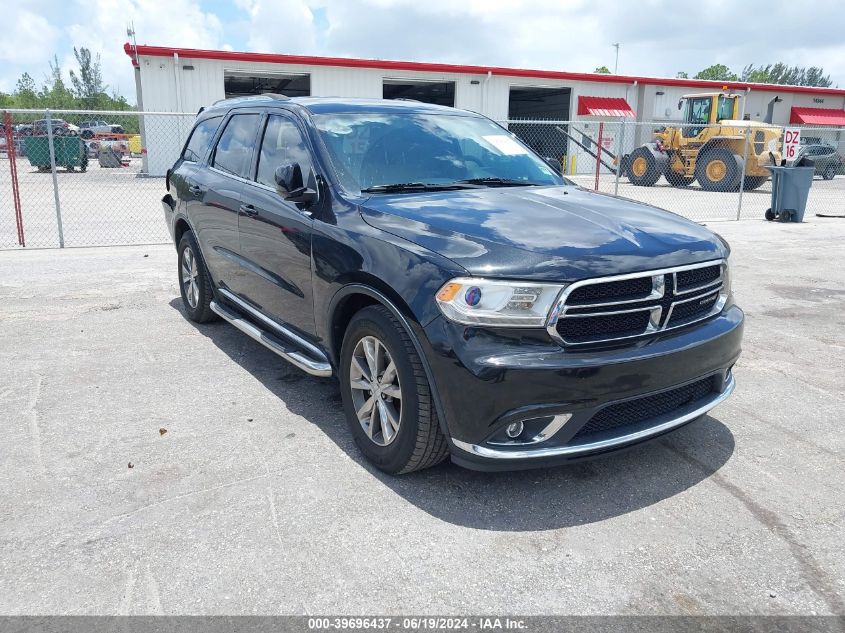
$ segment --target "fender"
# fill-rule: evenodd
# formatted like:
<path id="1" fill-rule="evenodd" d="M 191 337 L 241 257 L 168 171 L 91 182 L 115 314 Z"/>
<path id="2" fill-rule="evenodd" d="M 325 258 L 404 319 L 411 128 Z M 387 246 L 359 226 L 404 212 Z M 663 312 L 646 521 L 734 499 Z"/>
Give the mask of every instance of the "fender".
<path id="1" fill-rule="evenodd" d="M 417 334 L 405 314 L 397 308 L 395 304 L 385 295 L 372 287 L 357 283 L 345 286 L 337 291 L 330 301 L 329 308 L 329 314 L 333 316 L 340 301 L 351 294 L 364 294 L 376 300 L 387 308 L 406 330 L 414 346 L 416 352 L 421 361 L 432 395 L 440 427 L 450 447 L 453 447 L 438 389 L 434 380 L 432 371 L 427 358 L 419 342 Z M 328 340 L 328 348 L 330 352 L 335 349 L 334 334 L 329 327 Z"/>

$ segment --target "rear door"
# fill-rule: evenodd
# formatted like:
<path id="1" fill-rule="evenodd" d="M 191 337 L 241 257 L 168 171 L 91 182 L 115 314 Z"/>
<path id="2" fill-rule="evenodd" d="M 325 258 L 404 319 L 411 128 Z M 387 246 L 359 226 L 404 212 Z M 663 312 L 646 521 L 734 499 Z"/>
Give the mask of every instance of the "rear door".
<path id="1" fill-rule="evenodd" d="M 187 179 L 188 216 L 196 232 L 202 254 L 215 284 L 224 287 L 237 287 L 244 270 L 239 264 L 238 209 L 241 203 L 241 191 L 249 173 L 261 116 L 260 112 L 254 111 L 234 110 L 223 123 L 215 144 L 205 164 L 198 167 Z"/>
<path id="2" fill-rule="evenodd" d="M 242 295 L 269 316 L 291 325 L 308 334 L 314 333 L 313 299 L 311 284 L 311 241 L 313 221 L 308 212 L 285 200 L 276 188 L 274 174 L 277 167 L 295 162 L 301 166 L 306 183 L 314 165 L 310 149 L 295 118 L 284 110 L 270 111 L 263 124 L 263 131 L 252 180 L 244 184 L 239 225 L 241 254 L 248 261 L 246 283 L 241 287 Z"/>

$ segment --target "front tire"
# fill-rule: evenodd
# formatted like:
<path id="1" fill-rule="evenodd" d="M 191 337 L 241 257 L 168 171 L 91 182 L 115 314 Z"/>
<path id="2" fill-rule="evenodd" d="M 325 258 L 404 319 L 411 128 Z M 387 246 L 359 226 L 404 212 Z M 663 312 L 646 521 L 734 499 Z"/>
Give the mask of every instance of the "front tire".
<path id="1" fill-rule="evenodd" d="M 190 231 L 186 231 L 181 238 L 177 251 L 178 255 L 178 277 L 181 295 L 186 314 L 192 320 L 198 323 L 205 323 L 216 319 L 216 315 L 210 308 L 210 304 L 213 298 L 213 291 L 211 279 L 199 250 L 194 234 Z"/>
<path id="2" fill-rule="evenodd" d="M 706 152 L 697 162 L 695 170 L 696 178 L 703 190 L 724 192 L 737 190 L 742 172 L 742 158 L 732 153 L 729 149 L 722 147 L 717 147 Z"/>
<path id="3" fill-rule="evenodd" d="M 836 168 L 832 166 L 828 166 L 822 173 L 822 178 L 825 180 L 831 180 L 835 177 L 836 173 Z"/>
<path id="4" fill-rule="evenodd" d="M 388 309 L 382 306 L 370 306 L 358 312 L 352 319 L 345 334 L 340 357 L 340 386 L 346 418 L 355 443 L 366 457 L 379 469 L 392 474 L 402 474 L 434 466 L 444 460 L 448 454 L 446 439 L 440 428 L 429 384 L 420 359 L 407 331 Z"/>

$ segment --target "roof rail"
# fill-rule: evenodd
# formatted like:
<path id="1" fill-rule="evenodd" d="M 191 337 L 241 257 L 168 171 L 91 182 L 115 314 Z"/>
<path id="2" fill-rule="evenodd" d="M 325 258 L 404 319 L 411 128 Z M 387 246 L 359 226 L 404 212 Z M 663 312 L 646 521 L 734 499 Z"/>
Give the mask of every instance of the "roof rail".
<path id="1" fill-rule="evenodd" d="M 411 98 L 403 97 L 396 97 L 391 100 L 406 101 L 411 102 L 422 103 L 420 100 Z"/>
<path id="2" fill-rule="evenodd" d="M 273 99 L 280 100 L 290 100 L 290 97 L 287 96 L 279 93 L 266 92 L 268 93 L 262 93 L 262 96 L 269 97 Z"/>

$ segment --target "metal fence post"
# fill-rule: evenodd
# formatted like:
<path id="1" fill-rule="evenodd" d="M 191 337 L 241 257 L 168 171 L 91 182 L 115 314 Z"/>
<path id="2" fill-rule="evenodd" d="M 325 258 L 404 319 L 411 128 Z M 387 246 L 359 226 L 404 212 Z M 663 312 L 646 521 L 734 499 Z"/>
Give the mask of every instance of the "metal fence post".
<path id="1" fill-rule="evenodd" d="M 599 187 L 601 160 L 601 152 L 603 137 L 603 121 L 599 122 L 598 135 L 596 143 L 596 161 L 595 184 L 595 190 L 598 191 Z"/>
<path id="2" fill-rule="evenodd" d="M 622 169 L 622 153 L 624 150 L 625 124 L 625 117 L 620 117 L 620 129 L 617 135 L 616 154 L 616 171 L 614 189 L 614 196 L 618 195 L 621 167 Z"/>
<path id="3" fill-rule="evenodd" d="M 4 111 L 3 116 L 3 120 L 7 151 L 7 156 L 9 160 L 12 191 L 13 207 L 14 205 L 18 245 L 24 247 L 26 246 L 20 197 L 19 183 L 17 174 L 15 138 L 11 115 L 8 111 Z"/>
<path id="4" fill-rule="evenodd" d="M 748 147 L 751 129 L 750 127 L 747 127 L 745 131 L 743 154 L 743 159 L 739 184 L 738 206 L 737 211 L 736 220 L 741 220 L 741 213 L 743 197 L 745 175 L 746 171 L 746 165 L 748 158 Z"/>
<path id="5" fill-rule="evenodd" d="M 59 242 L 59 247 L 64 249 L 64 241 L 61 212 L 57 175 L 55 153 L 53 129 L 52 122 L 49 110 L 45 110 L 45 116 L 47 129 L 49 150 L 50 161 L 52 176 L 57 223 Z"/>

